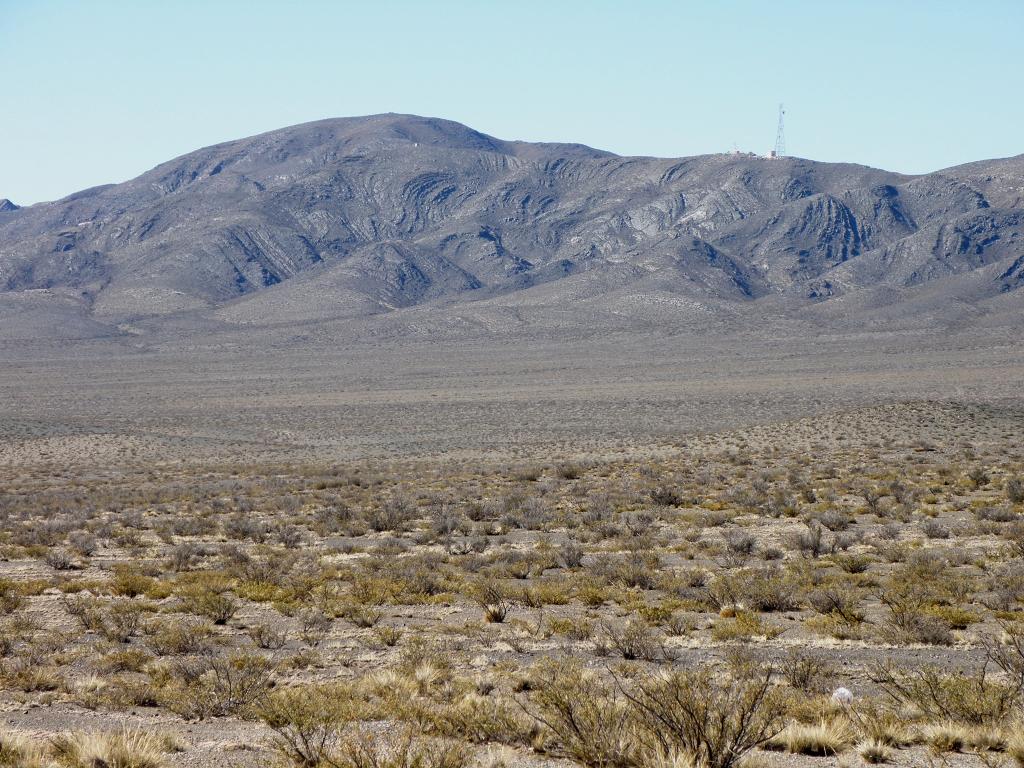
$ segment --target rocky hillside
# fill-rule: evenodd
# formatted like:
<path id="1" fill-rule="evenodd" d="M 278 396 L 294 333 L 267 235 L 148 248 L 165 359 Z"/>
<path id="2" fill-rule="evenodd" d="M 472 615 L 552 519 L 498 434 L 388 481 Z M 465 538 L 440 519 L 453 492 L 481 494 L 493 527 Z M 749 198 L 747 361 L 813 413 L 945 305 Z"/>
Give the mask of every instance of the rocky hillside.
<path id="1" fill-rule="evenodd" d="M 847 326 L 869 325 L 899 306 L 901 319 L 981 316 L 997 310 L 1018 317 L 1024 277 L 1024 156 L 976 163 L 922 176 L 906 176 L 854 165 L 729 154 L 676 159 L 622 157 L 583 146 L 500 141 L 453 122 L 402 114 L 319 121 L 203 149 L 159 166 L 130 182 L 88 189 L 55 202 L 23 207 L 0 204 L 0 321 L 11 335 L 103 335 L 148 328 L 315 324 L 340 321 L 365 333 L 380 316 L 403 317 L 415 306 L 437 327 L 457 328 L 464 317 L 513 317 L 518 324 L 559 313 L 559 325 L 629 324 L 688 318 L 794 316 Z"/>

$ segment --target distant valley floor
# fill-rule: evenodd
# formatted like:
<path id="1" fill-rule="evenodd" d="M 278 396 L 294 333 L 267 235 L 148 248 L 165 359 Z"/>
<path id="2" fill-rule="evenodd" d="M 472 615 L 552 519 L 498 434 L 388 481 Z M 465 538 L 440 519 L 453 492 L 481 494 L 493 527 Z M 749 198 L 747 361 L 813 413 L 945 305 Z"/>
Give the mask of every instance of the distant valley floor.
<path id="1" fill-rule="evenodd" d="M 567 456 L 596 458 L 673 448 L 701 434 L 911 401 L 1013 408 L 1024 392 L 1024 345 L 961 337 L 938 340 L 865 334 L 803 341 L 681 337 L 575 342 L 365 344 L 334 348 L 311 344 L 258 350 L 169 348 L 141 351 L 105 342 L 33 349 L 0 349 L 0 465 L 72 464 L 88 465 L 215 462 L 312 462 L 387 459 Z"/>

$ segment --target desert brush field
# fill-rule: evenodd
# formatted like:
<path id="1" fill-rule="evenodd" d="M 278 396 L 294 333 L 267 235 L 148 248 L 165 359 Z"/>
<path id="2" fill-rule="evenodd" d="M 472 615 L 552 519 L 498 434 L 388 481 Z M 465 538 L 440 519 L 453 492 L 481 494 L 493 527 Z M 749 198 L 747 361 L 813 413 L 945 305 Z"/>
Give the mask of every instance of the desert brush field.
<path id="1" fill-rule="evenodd" d="M 405 456 L 242 463 L 207 459 L 164 461 L 6 461 L 0 468 L 0 710 L 0 764 L 7 766 L 262 766 L 313 767 L 686 766 L 1023 765 L 1024 761 L 1024 409 L 1017 403 L 920 400 L 864 406 L 730 430 L 694 432 L 649 452 L 581 458 L 537 451 L 528 457 Z"/>

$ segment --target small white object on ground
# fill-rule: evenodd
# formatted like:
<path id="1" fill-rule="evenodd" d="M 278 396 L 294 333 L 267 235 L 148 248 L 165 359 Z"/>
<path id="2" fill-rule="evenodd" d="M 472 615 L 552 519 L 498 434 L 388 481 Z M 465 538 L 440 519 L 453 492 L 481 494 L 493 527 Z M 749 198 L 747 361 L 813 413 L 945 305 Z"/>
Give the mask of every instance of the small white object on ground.
<path id="1" fill-rule="evenodd" d="M 844 687 L 840 687 L 833 692 L 831 698 L 833 702 L 843 705 L 850 705 L 853 701 L 854 697 L 851 691 Z"/>

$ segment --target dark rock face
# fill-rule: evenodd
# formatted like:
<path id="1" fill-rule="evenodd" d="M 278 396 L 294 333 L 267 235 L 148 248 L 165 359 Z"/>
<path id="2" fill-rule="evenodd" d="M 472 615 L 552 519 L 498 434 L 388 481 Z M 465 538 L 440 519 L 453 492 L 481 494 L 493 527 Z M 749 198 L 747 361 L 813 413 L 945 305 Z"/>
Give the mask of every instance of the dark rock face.
<path id="1" fill-rule="evenodd" d="M 839 297 L 884 288 L 900 293 L 939 281 L 970 277 L 970 301 L 979 302 L 1019 289 L 1024 279 L 1024 157 L 976 163 L 916 178 L 853 165 L 726 155 L 673 159 L 621 157 L 582 146 L 500 141 L 453 122 L 412 116 L 383 115 L 309 123 L 200 150 L 170 161 L 127 183 L 85 190 L 62 200 L 22 209 L 0 200 L 0 293 L 44 289 L 76 297 L 91 322 L 111 323 L 192 313 L 245 323 L 315 322 L 318 317 L 366 317 L 431 303 L 452 307 L 501 298 L 562 309 L 584 301 L 593 310 L 643 301 L 653 295 L 696 301 L 713 313 L 768 299 L 773 309 L 829 304 Z"/>

